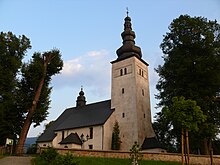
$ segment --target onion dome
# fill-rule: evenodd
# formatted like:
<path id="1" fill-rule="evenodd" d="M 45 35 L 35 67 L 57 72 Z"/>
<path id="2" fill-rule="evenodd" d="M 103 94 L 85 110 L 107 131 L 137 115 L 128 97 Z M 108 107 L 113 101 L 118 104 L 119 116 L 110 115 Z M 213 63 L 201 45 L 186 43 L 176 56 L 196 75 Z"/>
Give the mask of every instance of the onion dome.
<path id="1" fill-rule="evenodd" d="M 78 107 L 86 105 L 86 99 L 84 95 L 83 89 L 81 86 L 81 91 L 79 92 L 79 96 L 77 98 L 76 103 L 76 107 Z"/>
<path id="2" fill-rule="evenodd" d="M 116 52 L 118 56 L 117 60 L 120 60 L 128 58 L 132 56 L 136 56 L 137 58 L 141 59 L 142 55 L 141 50 L 141 48 L 135 45 L 135 41 L 134 40 L 136 36 L 135 37 L 135 32 L 133 31 L 132 30 L 131 18 L 127 15 L 127 17 L 123 20 L 125 21 L 124 26 L 124 30 L 121 34 L 121 36 L 123 40 L 123 44 Z"/>

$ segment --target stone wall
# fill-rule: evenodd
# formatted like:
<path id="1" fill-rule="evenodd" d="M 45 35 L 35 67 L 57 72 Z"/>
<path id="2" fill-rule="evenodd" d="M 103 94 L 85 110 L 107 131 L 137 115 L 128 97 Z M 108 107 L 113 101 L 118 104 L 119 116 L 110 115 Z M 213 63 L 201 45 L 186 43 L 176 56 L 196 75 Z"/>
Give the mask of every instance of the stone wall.
<path id="1" fill-rule="evenodd" d="M 116 151 L 109 151 L 91 150 L 73 149 L 58 149 L 57 147 L 57 151 L 61 154 L 65 154 L 69 152 L 76 156 L 91 156 L 95 157 L 114 158 L 130 158 L 130 152 Z M 141 152 L 143 155 L 143 159 L 146 160 L 153 160 L 170 161 L 181 162 L 181 154 L 163 153 L 155 153 L 145 152 Z M 197 155 L 190 155 L 190 164 L 203 165 L 210 165 L 210 158 L 209 156 Z M 220 165 L 220 155 L 216 156 L 215 154 L 213 157 L 213 161 L 214 165 Z M 44 149 L 46 148 L 41 148 L 41 152 Z"/>

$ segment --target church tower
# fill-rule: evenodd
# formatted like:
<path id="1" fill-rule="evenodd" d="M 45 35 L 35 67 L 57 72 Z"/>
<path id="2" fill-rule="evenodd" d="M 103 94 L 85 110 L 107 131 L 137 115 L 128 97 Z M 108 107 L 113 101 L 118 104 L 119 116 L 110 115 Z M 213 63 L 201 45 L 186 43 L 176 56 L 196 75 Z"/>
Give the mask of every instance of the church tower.
<path id="1" fill-rule="evenodd" d="M 142 55 L 141 48 L 135 45 L 135 33 L 132 29 L 131 18 L 127 15 L 124 21 L 124 31 L 120 34 L 123 40 L 123 44 L 116 52 L 118 56 L 116 60 L 112 61 L 112 78 L 111 101 L 111 107 L 115 109 L 114 115 L 115 119 L 119 123 L 121 143 L 121 150 L 128 150 L 131 148 L 135 141 L 137 141 L 139 145 L 142 145 L 145 139 L 148 138 L 155 137 L 154 131 L 152 127 L 151 119 L 150 98 L 149 89 L 148 68 L 148 64 L 142 59 Z"/>

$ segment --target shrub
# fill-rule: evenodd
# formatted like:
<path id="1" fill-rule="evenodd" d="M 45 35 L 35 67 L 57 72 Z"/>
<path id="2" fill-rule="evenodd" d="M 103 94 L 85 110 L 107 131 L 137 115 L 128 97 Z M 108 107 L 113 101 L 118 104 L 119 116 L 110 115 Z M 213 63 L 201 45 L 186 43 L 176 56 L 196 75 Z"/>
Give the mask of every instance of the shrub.
<path id="1" fill-rule="evenodd" d="M 130 157 L 131 155 L 132 165 L 138 165 L 138 160 L 141 160 L 143 156 L 140 152 L 141 150 L 141 149 L 136 141 L 135 140 L 134 144 L 130 150 L 131 152 L 131 154 Z"/>
<path id="2" fill-rule="evenodd" d="M 43 151 L 40 156 L 37 157 L 32 160 L 32 164 L 37 165 L 79 165 L 79 162 L 75 161 L 74 158 L 74 156 L 70 153 L 65 154 L 67 155 L 61 155 L 53 148 L 49 147 L 48 149 L 44 150 Z"/>
<path id="3" fill-rule="evenodd" d="M 42 159 L 46 161 L 48 163 L 50 163 L 54 161 L 58 155 L 58 153 L 54 148 L 50 147 L 47 148 L 49 149 L 43 150 L 43 151 L 40 156 L 41 158 Z"/>
<path id="4" fill-rule="evenodd" d="M 57 156 L 55 161 L 54 161 L 53 165 L 79 165 L 79 162 L 77 162 L 74 160 L 74 156 L 72 154 L 68 153 L 65 155 L 61 155 Z"/>

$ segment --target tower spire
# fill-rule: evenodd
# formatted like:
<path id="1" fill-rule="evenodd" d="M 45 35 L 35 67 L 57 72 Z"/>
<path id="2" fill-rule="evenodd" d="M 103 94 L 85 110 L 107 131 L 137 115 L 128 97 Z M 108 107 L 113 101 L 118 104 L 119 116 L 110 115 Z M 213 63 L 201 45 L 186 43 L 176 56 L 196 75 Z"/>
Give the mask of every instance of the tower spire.
<path id="1" fill-rule="evenodd" d="M 86 99 L 84 95 L 83 88 L 83 86 L 81 86 L 81 91 L 79 92 L 79 96 L 77 98 L 76 103 L 76 107 L 80 107 L 86 105 Z"/>
<path id="2" fill-rule="evenodd" d="M 128 8 L 125 9 L 127 9 L 126 13 L 127 15 L 124 20 L 125 21 L 124 26 L 124 30 L 121 34 L 121 36 L 123 40 L 123 44 L 116 52 L 118 56 L 118 60 L 124 59 L 132 56 L 136 56 L 137 58 L 141 59 L 142 55 L 141 50 L 141 48 L 135 45 L 135 41 L 134 40 L 136 36 L 134 31 L 132 31 L 132 28 L 131 19 L 128 15 L 129 11 L 128 12 Z"/>

